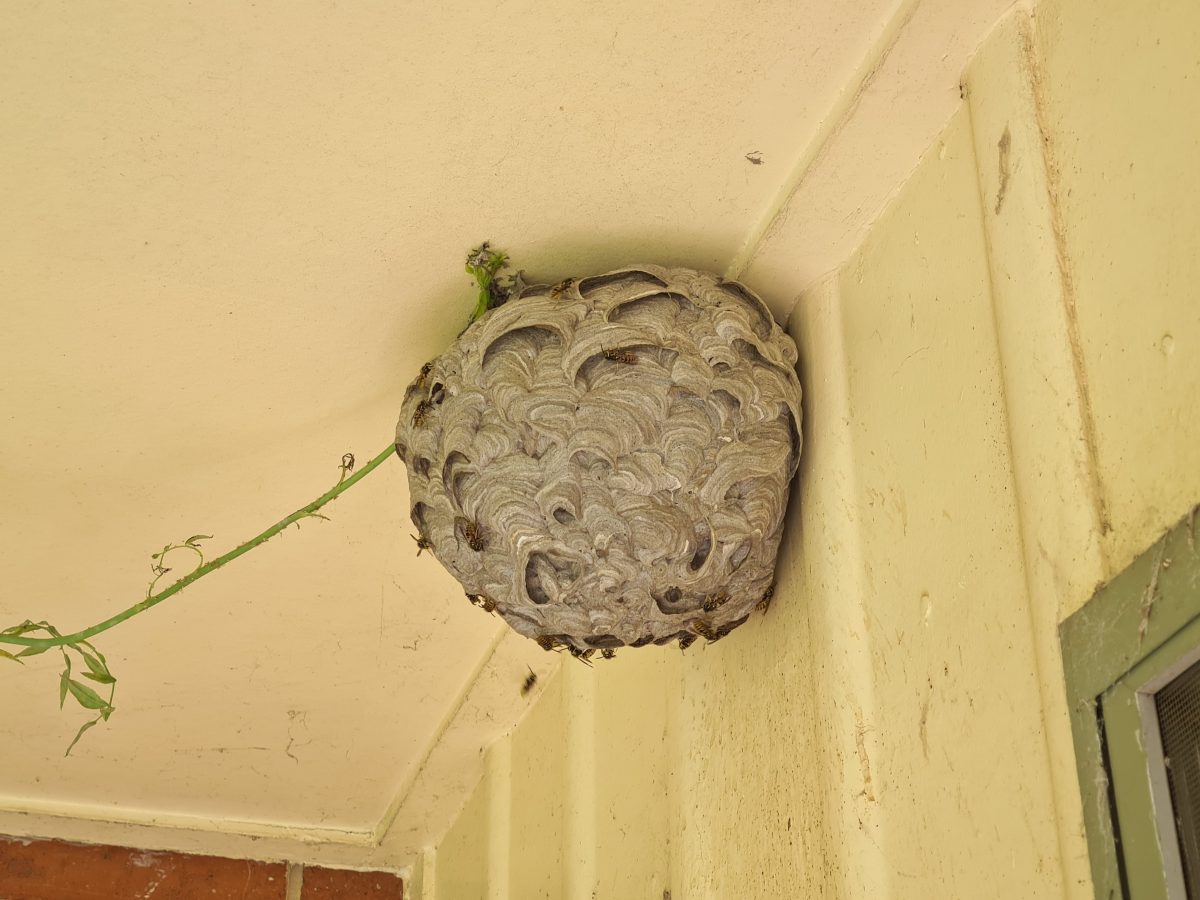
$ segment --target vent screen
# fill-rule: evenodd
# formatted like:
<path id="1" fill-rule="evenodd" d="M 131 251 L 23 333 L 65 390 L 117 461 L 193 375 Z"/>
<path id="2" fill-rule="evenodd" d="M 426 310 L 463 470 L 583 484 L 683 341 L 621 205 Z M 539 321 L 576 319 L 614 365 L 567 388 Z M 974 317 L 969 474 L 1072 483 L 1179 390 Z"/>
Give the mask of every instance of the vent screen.
<path id="1" fill-rule="evenodd" d="M 1200 897 L 1200 663 L 1196 663 L 1156 693 L 1155 698 L 1172 805 L 1189 899 Z"/>

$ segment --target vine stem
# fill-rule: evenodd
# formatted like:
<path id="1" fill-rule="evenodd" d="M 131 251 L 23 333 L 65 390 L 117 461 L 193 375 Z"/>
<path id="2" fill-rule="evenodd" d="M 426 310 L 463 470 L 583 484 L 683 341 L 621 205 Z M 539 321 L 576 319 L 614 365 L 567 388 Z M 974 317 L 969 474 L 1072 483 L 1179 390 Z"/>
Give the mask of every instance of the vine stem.
<path id="1" fill-rule="evenodd" d="M 20 635 L 0 635 L 0 642 L 44 650 L 59 646 L 74 644 L 87 640 L 145 611 L 171 597 L 201 578 L 273 537 L 300 520 L 310 516 L 354 485 L 396 452 L 395 446 L 391 445 L 355 472 L 343 478 L 331 489 L 310 503 L 294 512 L 254 537 L 208 563 L 202 565 L 163 590 L 105 620 L 73 634 L 47 638 L 33 638 Z"/>

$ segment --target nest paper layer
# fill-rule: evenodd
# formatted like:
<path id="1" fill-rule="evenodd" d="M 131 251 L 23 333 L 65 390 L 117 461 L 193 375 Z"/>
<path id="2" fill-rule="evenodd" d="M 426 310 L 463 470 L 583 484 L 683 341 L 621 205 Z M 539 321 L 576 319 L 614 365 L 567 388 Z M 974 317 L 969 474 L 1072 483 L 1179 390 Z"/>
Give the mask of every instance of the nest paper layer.
<path id="1" fill-rule="evenodd" d="M 421 540 L 462 584 L 473 602 L 496 611 L 517 631 L 544 644 L 586 649 L 719 638 L 741 623 L 770 592 L 789 488 L 800 454 L 800 387 L 795 370 L 797 349 L 756 296 L 738 283 L 693 270 L 642 266 L 554 286 L 534 286 L 477 321 L 408 388 L 397 432 L 397 447 L 408 468 L 413 520 Z"/>

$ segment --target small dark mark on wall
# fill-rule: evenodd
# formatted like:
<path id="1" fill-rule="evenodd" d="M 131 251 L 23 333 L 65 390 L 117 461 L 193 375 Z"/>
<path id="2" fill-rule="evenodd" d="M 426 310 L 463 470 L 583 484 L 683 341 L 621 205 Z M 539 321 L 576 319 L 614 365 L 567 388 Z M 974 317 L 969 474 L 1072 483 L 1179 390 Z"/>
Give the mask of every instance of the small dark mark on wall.
<path id="1" fill-rule="evenodd" d="M 922 704 L 919 722 L 919 736 L 924 757 L 928 761 L 929 753 L 927 727 L 928 717 L 931 700 L 931 695 L 927 694 Z"/>
<path id="2" fill-rule="evenodd" d="M 999 184 L 994 212 L 999 215 L 1006 195 L 1011 173 L 1010 153 L 1011 149 L 1011 134 L 1007 125 L 998 143 Z"/>
<path id="3" fill-rule="evenodd" d="M 753 165 L 762 165 L 764 162 L 763 154 L 759 151 L 755 150 L 745 154 L 745 159 Z"/>
<path id="4" fill-rule="evenodd" d="M 856 709 L 855 714 L 856 723 L 855 732 L 856 749 L 860 764 L 860 768 L 863 780 L 863 788 L 859 795 L 864 797 L 869 801 L 874 802 L 876 798 L 873 790 L 870 763 L 867 751 L 865 736 L 869 729 L 863 720 L 861 712 Z"/>

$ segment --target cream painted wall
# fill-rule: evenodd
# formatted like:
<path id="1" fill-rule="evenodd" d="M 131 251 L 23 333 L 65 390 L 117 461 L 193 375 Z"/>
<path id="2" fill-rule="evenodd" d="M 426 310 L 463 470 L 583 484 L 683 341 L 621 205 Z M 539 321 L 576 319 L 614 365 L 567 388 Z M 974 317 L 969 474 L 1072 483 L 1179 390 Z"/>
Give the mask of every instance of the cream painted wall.
<path id="1" fill-rule="evenodd" d="M 604 667 L 564 666 L 550 679 L 532 711 L 513 735 L 488 750 L 485 774 L 435 853 L 435 863 L 415 873 L 422 886 L 421 896 L 489 900 L 505 898 L 619 897 L 660 897 L 670 887 L 675 828 L 686 829 L 668 801 L 676 789 L 668 733 L 674 695 L 663 686 L 680 684 L 677 656 L 672 653 L 633 654 Z"/>
<path id="2" fill-rule="evenodd" d="M 1093 432 L 1109 574 L 1122 569 L 1200 497 L 1200 432 L 1195 409 L 1200 390 L 1200 303 L 1196 303 L 1200 273 L 1200 169 L 1200 50 L 1200 9 L 1188 2 L 1119 3 L 1049 0 L 1038 12 L 1037 53 L 1041 68 L 1044 126 L 1051 138 L 1051 186 L 1059 208 L 1063 251 Z"/>
<path id="3" fill-rule="evenodd" d="M 445 869 L 469 869 L 482 810 L 473 799 L 437 855 L 438 881 L 425 896 L 655 898 L 845 897 L 1091 897 L 1056 626 L 1200 498 L 1200 303 L 1200 168 L 1200 8 L 1184 2 L 1132 4 L 1049 0 L 1002 21 L 965 71 L 963 104 L 846 265 L 800 297 L 788 325 L 801 348 L 807 442 L 772 609 L 719 644 L 678 652 L 624 653 L 610 666 L 564 668 L 564 691 L 517 732 L 507 762 L 514 803 L 532 803 L 514 823 L 512 878 L 459 890 Z M 560 889 L 531 893 L 528 870 L 540 868 Z M 541 761 L 552 741 L 565 742 L 565 770 Z M 564 839 L 592 836 L 593 854 Z M 562 816 L 585 819 L 570 827 L 548 827 Z M 570 807 L 580 783 L 587 804 Z M 603 738 L 622 727 L 617 747 Z"/>

